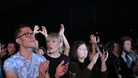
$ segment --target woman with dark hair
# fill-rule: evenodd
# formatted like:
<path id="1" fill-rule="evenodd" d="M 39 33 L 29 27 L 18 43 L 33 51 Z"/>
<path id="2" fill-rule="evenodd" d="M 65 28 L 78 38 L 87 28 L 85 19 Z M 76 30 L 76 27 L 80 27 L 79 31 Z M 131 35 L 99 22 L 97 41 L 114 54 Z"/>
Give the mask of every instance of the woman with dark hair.
<path id="1" fill-rule="evenodd" d="M 102 64 L 100 68 L 96 66 L 96 63 L 99 56 L 99 52 L 96 52 L 96 37 L 93 35 L 91 35 L 90 38 L 92 47 L 92 51 L 90 55 L 89 56 L 90 57 L 89 60 L 90 60 L 88 64 L 87 63 L 86 61 L 85 61 L 88 56 L 88 54 L 89 51 L 86 43 L 82 41 L 78 41 L 74 42 L 74 44 L 72 45 L 69 57 L 71 58 L 71 63 L 70 61 L 69 68 L 67 74 L 67 78 L 105 78 L 107 75 L 107 70 L 105 62 L 108 56 L 108 53 L 106 56 L 106 52 L 103 52 L 103 54 L 101 58 L 101 62 L 102 60 L 101 64 Z"/>

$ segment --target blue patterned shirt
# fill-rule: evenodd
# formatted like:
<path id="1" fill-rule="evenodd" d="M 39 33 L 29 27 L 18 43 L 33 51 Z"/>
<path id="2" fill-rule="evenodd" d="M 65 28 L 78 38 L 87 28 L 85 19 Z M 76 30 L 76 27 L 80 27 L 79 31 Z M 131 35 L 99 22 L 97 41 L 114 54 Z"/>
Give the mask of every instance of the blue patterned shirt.
<path id="1" fill-rule="evenodd" d="M 22 57 L 19 53 L 19 52 L 9 58 L 5 60 L 4 65 L 4 70 L 11 71 L 12 72 L 16 72 L 18 74 L 19 78 L 37 78 L 39 73 L 39 70 L 38 70 L 40 63 L 46 61 L 46 58 L 43 56 L 39 54 L 36 54 L 32 52 L 33 53 L 32 60 L 27 60 Z"/>

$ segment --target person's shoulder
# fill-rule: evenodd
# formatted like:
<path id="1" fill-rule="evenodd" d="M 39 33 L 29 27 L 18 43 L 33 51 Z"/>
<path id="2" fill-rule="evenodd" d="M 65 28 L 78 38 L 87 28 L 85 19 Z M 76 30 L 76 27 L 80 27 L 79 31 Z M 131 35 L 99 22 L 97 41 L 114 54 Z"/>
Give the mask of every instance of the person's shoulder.
<path id="1" fill-rule="evenodd" d="M 59 57 L 70 60 L 70 57 L 64 54 L 60 54 L 62 55 Z"/>
<path id="2" fill-rule="evenodd" d="M 71 61 L 70 60 L 69 66 L 74 68 L 75 66 L 75 68 L 80 66 L 79 65 L 77 62 Z"/>
<path id="3" fill-rule="evenodd" d="M 48 54 L 46 53 L 43 54 L 44 57 L 48 57 Z"/>
<path id="4" fill-rule="evenodd" d="M 16 55 L 18 54 L 15 54 L 9 57 L 10 58 L 5 59 L 4 64 L 4 65 L 8 65 L 12 64 L 12 65 L 20 61 L 19 60 L 20 58 Z"/>
<path id="5" fill-rule="evenodd" d="M 4 60 L 6 61 L 3 62 L 15 62 L 15 61 L 13 57 L 10 57 Z"/>
<path id="6" fill-rule="evenodd" d="M 16 61 L 14 60 L 19 58 L 19 54 L 17 53 L 15 54 L 10 56 L 5 60 Z"/>
<path id="7" fill-rule="evenodd" d="M 68 58 L 70 57 L 66 55 L 61 53 L 61 56 L 64 57 Z"/>
<path id="8" fill-rule="evenodd" d="M 33 53 L 34 56 L 32 56 L 36 59 L 41 60 L 46 60 L 46 59 L 43 55 L 39 54 Z"/>
<path id="9" fill-rule="evenodd" d="M 72 61 L 70 61 L 70 64 L 77 65 L 79 63 Z"/>
<path id="10" fill-rule="evenodd" d="M 65 60 L 65 62 L 70 62 L 70 57 L 64 54 L 61 54 L 60 58 Z"/>

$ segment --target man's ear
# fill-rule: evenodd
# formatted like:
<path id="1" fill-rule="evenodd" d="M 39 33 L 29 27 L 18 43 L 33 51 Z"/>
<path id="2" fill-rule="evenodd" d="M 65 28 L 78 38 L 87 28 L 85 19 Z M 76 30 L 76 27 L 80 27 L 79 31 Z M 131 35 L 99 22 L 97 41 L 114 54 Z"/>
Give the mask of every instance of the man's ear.
<path id="1" fill-rule="evenodd" d="M 20 39 L 16 39 L 16 41 L 19 45 L 21 43 Z"/>

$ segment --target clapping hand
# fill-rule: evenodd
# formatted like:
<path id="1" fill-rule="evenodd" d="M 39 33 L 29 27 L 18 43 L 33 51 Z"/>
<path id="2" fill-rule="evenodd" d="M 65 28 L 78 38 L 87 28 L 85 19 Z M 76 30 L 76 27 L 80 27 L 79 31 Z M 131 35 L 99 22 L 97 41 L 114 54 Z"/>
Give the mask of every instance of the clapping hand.
<path id="1" fill-rule="evenodd" d="M 56 78 L 60 78 L 61 77 L 68 71 L 68 67 L 69 63 L 64 64 L 65 61 L 63 61 L 65 60 L 61 61 L 61 63 L 57 66 L 55 76 Z"/>

